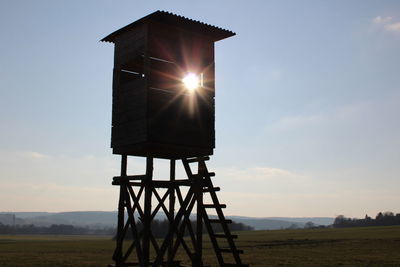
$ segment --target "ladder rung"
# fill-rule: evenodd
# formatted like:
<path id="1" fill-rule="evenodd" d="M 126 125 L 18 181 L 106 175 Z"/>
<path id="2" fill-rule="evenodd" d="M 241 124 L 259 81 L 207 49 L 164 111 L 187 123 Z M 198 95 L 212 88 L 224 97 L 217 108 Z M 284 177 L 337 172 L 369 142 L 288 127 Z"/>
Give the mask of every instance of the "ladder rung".
<path id="1" fill-rule="evenodd" d="M 195 162 L 199 162 L 199 160 L 203 160 L 206 161 L 210 159 L 210 157 L 206 156 L 204 157 L 199 157 L 187 159 L 187 162 L 190 163 Z"/>
<path id="2" fill-rule="evenodd" d="M 142 180 L 146 178 L 148 176 L 146 175 L 129 175 L 125 176 L 117 176 L 113 177 L 114 182 L 115 181 L 128 180 Z"/>
<path id="3" fill-rule="evenodd" d="M 192 178 L 196 178 L 200 177 L 200 178 L 205 176 L 207 175 L 211 177 L 214 177 L 215 175 L 215 173 L 213 172 L 207 172 L 209 173 L 201 174 L 192 174 L 191 176 Z"/>
<path id="4" fill-rule="evenodd" d="M 243 254 L 243 250 L 235 250 L 235 251 L 231 249 L 219 249 L 220 252 L 228 253 L 232 253 L 236 252 L 240 254 Z"/>
<path id="5" fill-rule="evenodd" d="M 218 219 L 209 219 L 209 222 L 212 223 L 220 223 L 224 222 L 228 224 L 232 223 L 232 220 L 228 219 L 226 219 L 222 221 Z"/>
<path id="6" fill-rule="evenodd" d="M 203 204 L 204 208 L 218 208 L 218 207 L 222 208 L 226 208 L 226 204 L 221 204 L 217 205 L 213 204 L 204 204 L 204 206 Z"/>
<path id="7" fill-rule="evenodd" d="M 235 239 L 238 238 L 238 235 L 232 235 L 218 234 L 214 234 L 214 237 L 219 238 L 231 238 Z"/>
<path id="8" fill-rule="evenodd" d="M 123 185 L 138 186 L 143 186 L 142 182 L 136 182 L 126 181 L 116 180 L 118 181 L 114 181 L 113 180 L 112 185 Z"/>
<path id="9" fill-rule="evenodd" d="M 205 188 L 204 187 L 203 192 L 215 192 L 220 191 L 220 187 L 214 187 L 212 188 Z"/>

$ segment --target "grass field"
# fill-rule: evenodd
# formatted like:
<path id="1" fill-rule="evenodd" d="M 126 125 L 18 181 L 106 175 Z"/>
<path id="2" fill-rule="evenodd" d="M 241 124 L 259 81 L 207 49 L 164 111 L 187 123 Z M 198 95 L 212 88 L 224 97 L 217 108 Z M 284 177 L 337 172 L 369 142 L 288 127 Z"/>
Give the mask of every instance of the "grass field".
<path id="1" fill-rule="evenodd" d="M 240 232 L 237 242 L 238 247 L 246 252 L 242 256 L 243 262 L 255 266 L 400 266 L 400 225 L 391 227 L 380 227 L 333 229 L 285 230 Z M 108 263 L 112 263 L 111 258 L 115 243 L 108 237 L 66 236 L 0 236 L 0 266 L 22 266 L 27 267 L 46 266 L 50 267 L 61 266 L 65 267 L 80 266 L 107 266 Z M 208 241 L 205 245 L 205 261 L 213 266 L 217 266 Z"/>

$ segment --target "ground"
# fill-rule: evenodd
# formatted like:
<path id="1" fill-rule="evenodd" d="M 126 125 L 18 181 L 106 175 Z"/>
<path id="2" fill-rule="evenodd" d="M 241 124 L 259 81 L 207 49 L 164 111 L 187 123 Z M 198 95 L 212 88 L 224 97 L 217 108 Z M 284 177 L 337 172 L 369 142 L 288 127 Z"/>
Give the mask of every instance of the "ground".
<path id="1" fill-rule="evenodd" d="M 388 227 L 379 227 L 332 229 L 284 230 L 239 232 L 238 247 L 244 250 L 242 257 L 244 263 L 254 266 L 400 266 L 400 226 L 392 226 Z M 112 263 L 111 258 L 115 243 L 108 237 L 72 236 L 11 236 L 0 236 L 0 266 L 28 266 L 32 267 L 45 266 L 49 267 L 102 266 L 106 267 L 108 263 Z M 213 266 L 217 266 L 208 241 L 205 245 L 205 261 Z"/>

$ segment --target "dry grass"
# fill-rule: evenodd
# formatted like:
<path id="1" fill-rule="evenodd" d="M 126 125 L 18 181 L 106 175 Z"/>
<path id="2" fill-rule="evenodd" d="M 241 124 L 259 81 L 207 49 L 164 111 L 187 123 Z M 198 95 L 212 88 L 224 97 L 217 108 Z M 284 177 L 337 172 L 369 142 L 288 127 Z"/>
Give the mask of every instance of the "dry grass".
<path id="1" fill-rule="evenodd" d="M 334 229 L 286 230 L 240 232 L 237 244 L 240 249 L 244 249 L 245 253 L 242 257 L 244 263 L 254 266 L 400 266 L 400 226 L 393 227 L 381 227 Z M 42 266 L 59 266 L 63 267 L 82 266 L 107 266 L 111 261 L 111 257 L 114 247 L 114 243 L 110 237 L 74 236 L 0 236 L 0 266 L 29 266 L 33 267 Z M 209 242 L 205 242 L 205 261 L 213 266 L 217 265 Z"/>

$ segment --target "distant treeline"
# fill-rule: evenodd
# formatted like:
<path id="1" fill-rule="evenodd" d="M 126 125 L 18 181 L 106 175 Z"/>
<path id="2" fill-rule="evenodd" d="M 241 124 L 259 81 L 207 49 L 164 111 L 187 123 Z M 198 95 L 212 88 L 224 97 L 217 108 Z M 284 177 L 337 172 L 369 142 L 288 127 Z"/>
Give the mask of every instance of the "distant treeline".
<path id="1" fill-rule="evenodd" d="M 162 238 L 166 236 L 168 232 L 169 228 L 169 224 L 168 220 L 164 219 L 166 220 L 154 220 L 153 219 L 151 229 L 152 227 L 152 232 L 155 238 Z M 230 231 L 247 231 L 254 230 L 254 228 L 250 226 L 240 223 L 233 222 L 229 224 L 228 225 Z M 212 224 L 213 231 L 216 233 L 219 232 L 223 232 L 222 226 L 219 224 Z M 141 231 L 143 228 L 142 222 L 141 224 L 140 220 L 136 225 L 138 231 Z M 196 222 L 192 221 L 191 222 L 191 226 L 194 233 L 196 233 Z M 127 238 L 133 239 L 132 238 L 132 233 L 131 231 L 127 231 Z M 187 227 L 186 226 L 184 236 L 188 236 L 189 234 Z M 207 231 L 203 223 L 203 232 L 207 234 Z"/>
<path id="2" fill-rule="evenodd" d="M 0 234 L 40 235 L 109 235 L 114 236 L 116 233 L 116 228 L 112 227 L 99 229 L 95 229 L 88 227 L 80 227 L 71 225 L 59 224 L 54 224 L 50 226 L 36 226 L 32 224 L 26 225 L 4 225 L 0 223 Z M 163 237 L 166 235 L 169 228 L 169 224 L 167 220 L 153 220 L 152 225 L 152 230 L 154 237 L 158 238 Z M 236 223 L 234 222 L 228 225 L 231 231 L 255 230 L 251 227 L 241 223 Z M 222 232 L 222 228 L 218 223 L 213 226 L 215 232 Z M 139 232 L 143 227 L 140 221 L 136 223 Z M 196 225 L 193 221 L 191 224 L 195 232 Z M 132 232 L 129 230 L 128 234 Z"/>
<path id="3" fill-rule="evenodd" d="M 379 212 L 376 216 L 375 218 L 372 218 L 367 215 L 363 219 L 351 218 L 346 218 L 345 216 L 341 215 L 337 216 L 334 221 L 333 226 L 333 227 L 338 228 L 351 227 L 355 227 L 378 226 L 383 226 L 400 225 L 400 213 L 395 214 L 392 212 Z"/>
<path id="4" fill-rule="evenodd" d="M 110 227 L 110 228 L 97 229 L 93 229 L 88 227 L 79 227 L 71 225 L 59 224 L 61 225 L 54 224 L 48 227 L 42 226 L 36 226 L 32 224 L 24 225 L 14 225 L 16 226 L 8 225 L 4 225 L 0 223 L 0 234 L 7 234 L 30 235 L 114 235 L 116 232 L 115 228 Z"/>

